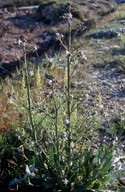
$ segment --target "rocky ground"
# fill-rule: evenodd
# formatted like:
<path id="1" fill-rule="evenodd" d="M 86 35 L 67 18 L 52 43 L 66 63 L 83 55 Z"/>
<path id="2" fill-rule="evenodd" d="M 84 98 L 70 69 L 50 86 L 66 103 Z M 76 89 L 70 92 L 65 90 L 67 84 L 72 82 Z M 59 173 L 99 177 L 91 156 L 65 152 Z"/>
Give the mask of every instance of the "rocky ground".
<path id="1" fill-rule="evenodd" d="M 53 23 L 45 24 L 41 18 L 40 13 L 41 15 L 40 10 L 38 12 L 38 7 L 36 6 L 34 7 L 29 7 L 15 8 L 17 7 L 1 8 L 0 11 L 0 44 L 1 42 L 0 51 L 0 75 L 6 74 L 6 73 L 11 71 L 17 63 L 13 62 L 16 60 L 17 62 L 18 58 L 16 57 L 22 57 L 22 48 L 19 46 L 18 41 L 21 35 L 25 35 L 30 48 L 35 46 L 40 50 L 39 55 L 43 55 L 43 52 L 48 51 L 49 46 L 52 42 L 54 37 L 49 34 L 53 26 L 58 29 L 58 28 L 65 29 L 65 26 L 62 24 L 57 24 Z M 95 16 L 98 12 L 104 9 L 108 10 L 112 10 L 112 5 L 115 6 L 115 2 L 110 3 L 109 1 L 105 1 L 101 2 L 89 0 L 84 3 L 83 2 L 79 0 L 78 3 L 82 9 L 86 18 L 85 19 L 86 21 L 91 18 Z M 51 11 L 50 6 L 49 9 L 43 11 L 47 16 L 45 18 L 50 19 L 52 14 Z M 2 0 L 1 5 L 1 6 L 5 6 L 8 1 L 3 2 Z M 46 16 L 44 14 L 43 17 L 45 17 Z M 77 29 L 78 25 L 76 25 Z M 35 60 L 35 58 L 32 59 Z M 4 68 L 5 70 L 2 69 Z M 47 14 L 46 13 L 47 10 Z"/>

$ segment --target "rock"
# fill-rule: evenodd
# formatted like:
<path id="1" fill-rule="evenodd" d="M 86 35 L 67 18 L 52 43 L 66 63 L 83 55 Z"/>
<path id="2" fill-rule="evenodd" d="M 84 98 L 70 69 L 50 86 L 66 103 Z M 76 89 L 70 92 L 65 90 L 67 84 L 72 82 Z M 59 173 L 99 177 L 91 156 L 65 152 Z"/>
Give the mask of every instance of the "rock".
<path id="1" fill-rule="evenodd" d="M 19 67 L 19 62 L 17 61 L 13 61 L 11 62 L 3 62 L 1 66 L 0 67 L 0 77 L 6 77 L 8 74 L 11 78 L 12 74 L 12 71 L 13 73 L 15 69 Z"/>
<path id="2" fill-rule="evenodd" d="M 100 39 L 107 38 L 105 39 L 110 39 L 118 36 L 118 32 L 114 30 L 100 30 L 100 31 L 93 33 L 88 36 L 89 38 L 93 38 L 98 39 L 99 38 Z"/>
<path id="3" fill-rule="evenodd" d="M 118 3 L 125 3 L 125 0 L 115 0 L 117 4 Z"/>

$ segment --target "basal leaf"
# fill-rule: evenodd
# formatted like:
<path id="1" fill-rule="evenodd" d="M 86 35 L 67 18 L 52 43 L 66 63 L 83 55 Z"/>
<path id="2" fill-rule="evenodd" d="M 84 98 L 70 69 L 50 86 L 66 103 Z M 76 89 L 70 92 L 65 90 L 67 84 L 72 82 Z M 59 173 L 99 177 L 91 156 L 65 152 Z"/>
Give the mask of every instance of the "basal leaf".
<path id="1" fill-rule="evenodd" d="M 107 183 L 111 178 L 111 175 L 109 173 L 108 175 L 104 177 L 103 182 L 103 183 Z"/>
<path id="2" fill-rule="evenodd" d="M 100 172 L 103 174 L 107 173 L 111 167 L 112 163 L 112 154 L 110 154 L 108 158 L 108 159 L 105 160 L 100 169 Z"/>

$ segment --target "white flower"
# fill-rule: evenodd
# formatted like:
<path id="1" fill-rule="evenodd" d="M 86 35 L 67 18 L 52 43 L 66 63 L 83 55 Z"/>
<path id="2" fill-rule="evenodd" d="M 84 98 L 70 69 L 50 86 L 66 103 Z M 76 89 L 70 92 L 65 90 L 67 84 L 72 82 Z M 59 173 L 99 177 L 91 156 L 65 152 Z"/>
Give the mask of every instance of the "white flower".
<path id="1" fill-rule="evenodd" d="M 34 114 L 35 112 L 34 107 L 33 107 L 30 109 L 30 113 Z"/>
<path id="2" fill-rule="evenodd" d="M 20 45 L 22 44 L 22 40 L 20 39 L 19 38 L 17 42 L 19 46 Z"/>
<path id="3" fill-rule="evenodd" d="M 35 143 L 34 141 L 30 141 L 29 143 L 30 147 L 33 147 Z"/>
<path id="4" fill-rule="evenodd" d="M 47 83 L 50 87 L 52 85 L 53 81 L 49 79 L 47 79 Z"/>
<path id="5" fill-rule="evenodd" d="M 67 49 L 66 52 L 66 56 L 70 56 L 70 53 Z"/>
<path id="6" fill-rule="evenodd" d="M 61 40 L 63 38 L 63 34 L 57 32 L 56 34 L 55 32 L 56 38 L 57 40 Z"/>
<path id="7" fill-rule="evenodd" d="M 84 53 L 82 49 L 81 51 L 79 51 L 78 55 L 79 59 L 81 59 L 83 61 L 87 61 L 87 58 Z"/>
<path id="8" fill-rule="evenodd" d="M 37 51 L 39 49 L 35 46 L 34 45 L 34 50 Z"/>
<path id="9" fill-rule="evenodd" d="M 68 15 L 67 13 L 68 19 L 72 19 L 73 17 L 72 13 L 68 13 Z"/>
<path id="10" fill-rule="evenodd" d="M 66 177 L 63 181 L 63 182 L 66 186 L 68 183 L 68 181 Z"/>
<path id="11" fill-rule="evenodd" d="M 21 145 L 17 148 L 18 152 L 23 153 L 24 153 L 24 147 L 25 146 Z"/>
<path id="12" fill-rule="evenodd" d="M 73 17 L 72 13 L 65 13 L 63 16 L 64 20 L 65 19 L 71 20 Z"/>
<path id="13" fill-rule="evenodd" d="M 8 103 L 10 104 L 14 103 L 14 99 L 13 98 L 9 98 L 11 99 L 8 99 Z"/>
<path id="14" fill-rule="evenodd" d="M 29 74 L 31 77 L 34 75 L 34 72 L 31 70 L 30 69 Z"/>
<path id="15" fill-rule="evenodd" d="M 60 32 L 59 34 L 57 31 L 56 36 L 60 36 Z"/>
<path id="16" fill-rule="evenodd" d="M 65 119 L 64 122 L 65 125 L 68 125 L 70 123 L 68 119 Z"/>

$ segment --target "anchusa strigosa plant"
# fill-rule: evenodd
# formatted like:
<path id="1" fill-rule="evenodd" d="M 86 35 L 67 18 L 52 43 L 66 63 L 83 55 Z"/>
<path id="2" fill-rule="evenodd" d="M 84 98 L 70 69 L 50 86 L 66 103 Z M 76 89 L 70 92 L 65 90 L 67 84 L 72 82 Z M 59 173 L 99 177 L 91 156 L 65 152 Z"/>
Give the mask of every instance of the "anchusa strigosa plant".
<path id="1" fill-rule="evenodd" d="M 81 192 L 93 189 L 103 189 L 110 179 L 110 171 L 112 163 L 112 150 L 107 150 L 106 145 L 100 145 L 98 144 L 96 149 L 92 147 L 92 141 L 88 134 L 85 133 L 85 123 L 83 118 L 83 114 L 81 114 L 79 109 L 82 104 L 84 97 L 84 90 L 79 89 L 79 83 L 76 78 L 77 71 L 77 67 L 82 66 L 84 67 L 84 63 L 87 59 L 82 50 L 76 51 L 78 50 L 73 51 L 72 44 L 72 4 L 68 2 L 67 7 L 67 12 L 64 16 L 68 24 L 68 36 L 66 45 L 63 41 L 63 35 L 57 33 L 57 39 L 65 50 L 65 65 L 63 69 L 63 76 L 62 74 L 63 81 L 58 80 L 53 73 L 59 68 L 51 66 L 46 68 L 40 66 L 33 71 L 30 66 L 27 60 L 27 44 L 26 37 L 22 35 L 18 43 L 22 46 L 24 58 L 24 65 L 22 81 L 20 88 L 20 94 L 15 92 L 14 98 L 16 102 L 12 104 L 19 113 L 20 123 L 13 134 L 6 140 L 8 145 L 11 150 L 9 152 L 11 154 L 9 158 L 14 163 L 9 171 L 9 166 L 7 172 L 9 176 L 9 182 L 8 186 L 11 190 L 16 189 L 17 191 L 19 187 L 27 185 L 36 187 L 44 191 L 50 190 L 55 192 L 59 191 L 70 192 Z M 18 99 L 19 95 L 22 97 Z M 13 145 L 10 144 L 14 141 Z"/>

